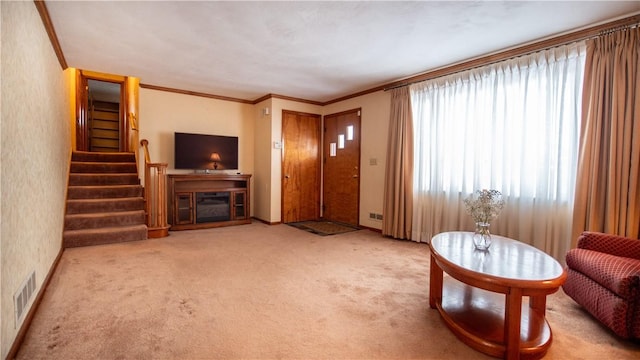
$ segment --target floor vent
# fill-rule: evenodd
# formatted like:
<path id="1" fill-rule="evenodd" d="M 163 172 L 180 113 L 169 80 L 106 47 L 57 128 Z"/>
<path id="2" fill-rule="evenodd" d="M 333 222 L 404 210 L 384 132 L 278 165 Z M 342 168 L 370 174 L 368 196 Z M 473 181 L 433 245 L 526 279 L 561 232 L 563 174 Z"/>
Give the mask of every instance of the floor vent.
<path id="1" fill-rule="evenodd" d="M 15 327 L 17 328 L 24 318 L 26 314 L 27 306 L 32 298 L 36 288 L 35 271 L 33 271 L 23 282 L 14 296 L 15 314 L 16 318 Z"/>

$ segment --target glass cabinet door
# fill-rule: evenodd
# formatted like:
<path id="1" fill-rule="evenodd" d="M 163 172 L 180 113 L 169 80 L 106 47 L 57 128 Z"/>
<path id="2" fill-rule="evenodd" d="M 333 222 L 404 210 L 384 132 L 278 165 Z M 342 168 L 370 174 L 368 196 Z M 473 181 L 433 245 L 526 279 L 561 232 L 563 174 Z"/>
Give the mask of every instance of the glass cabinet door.
<path id="1" fill-rule="evenodd" d="M 234 220 L 239 219 L 246 219 L 248 215 L 246 207 L 246 191 L 235 191 L 234 194 L 234 201 L 233 212 Z"/>
<path id="2" fill-rule="evenodd" d="M 175 218 L 176 224 L 189 224 L 193 223 L 193 215 L 194 211 L 193 200 L 193 193 L 176 193 L 175 200 Z"/>

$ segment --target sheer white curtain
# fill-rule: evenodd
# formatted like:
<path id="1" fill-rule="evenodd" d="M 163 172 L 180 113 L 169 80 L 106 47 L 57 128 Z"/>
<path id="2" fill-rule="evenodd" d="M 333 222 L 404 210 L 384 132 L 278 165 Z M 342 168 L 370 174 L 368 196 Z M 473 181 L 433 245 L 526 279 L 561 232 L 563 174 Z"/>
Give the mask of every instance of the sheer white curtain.
<path id="1" fill-rule="evenodd" d="M 477 189 L 496 189 L 502 192 L 506 202 L 504 210 L 491 225 L 491 233 L 510 237 L 534 245 L 561 260 L 570 246 L 571 227 L 580 120 L 581 96 L 585 51 L 584 43 L 563 46 L 484 67 L 412 85 L 411 91 L 414 127 L 414 200 L 412 240 L 428 242 L 435 233 L 453 230 L 473 230 L 473 223 L 466 211 L 462 200 Z"/>

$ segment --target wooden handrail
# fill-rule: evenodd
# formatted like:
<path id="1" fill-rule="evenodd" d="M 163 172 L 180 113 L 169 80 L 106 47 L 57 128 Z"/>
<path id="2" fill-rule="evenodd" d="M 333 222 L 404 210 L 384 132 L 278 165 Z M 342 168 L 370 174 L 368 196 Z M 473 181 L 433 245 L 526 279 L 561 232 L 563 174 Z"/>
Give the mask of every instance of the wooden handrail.
<path id="1" fill-rule="evenodd" d="M 147 216 L 148 236 L 154 238 L 169 236 L 166 209 L 167 205 L 166 182 L 166 173 L 167 163 L 151 163 L 148 148 L 149 140 L 141 139 L 140 144 L 144 151 L 145 165 L 145 192 L 144 192 L 146 216 Z"/>
<path id="2" fill-rule="evenodd" d="M 143 138 L 140 142 L 141 146 L 142 146 L 144 151 L 145 163 L 151 163 L 148 148 L 148 140 L 144 139 Z"/>

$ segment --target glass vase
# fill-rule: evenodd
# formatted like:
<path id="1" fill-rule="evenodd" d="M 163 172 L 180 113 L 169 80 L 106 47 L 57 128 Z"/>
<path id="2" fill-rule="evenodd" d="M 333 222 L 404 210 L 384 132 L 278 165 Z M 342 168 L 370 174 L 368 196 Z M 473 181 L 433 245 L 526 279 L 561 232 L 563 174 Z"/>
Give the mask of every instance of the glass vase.
<path id="1" fill-rule="evenodd" d="M 485 222 L 476 222 L 475 232 L 473 236 L 473 241 L 474 245 L 477 250 L 485 251 L 488 250 L 492 242 L 491 235 L 489 230 L 490 224 Z"/>

